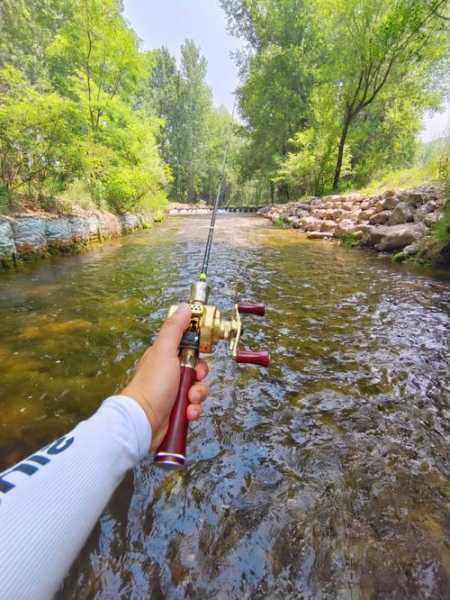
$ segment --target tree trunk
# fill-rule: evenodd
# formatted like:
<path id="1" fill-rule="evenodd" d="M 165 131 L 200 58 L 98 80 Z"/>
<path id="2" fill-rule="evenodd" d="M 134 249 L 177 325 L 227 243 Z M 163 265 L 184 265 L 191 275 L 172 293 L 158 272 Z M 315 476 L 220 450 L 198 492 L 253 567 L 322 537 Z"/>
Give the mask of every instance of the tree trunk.
<path id="1" fill-rule="evenodd" d="M 340 179 L 343 160 L 343 156 L 345 147 L 346 140 L 348 133 L 351 121 L 351 116 L 348 112 L 345 117 L 344 123 L 340 138 L 337 159 L 333 183 L 333 191 L 337 191 L 339 185 Z"/>
<path id="2" fill-rule="evenodd" d="M 274 185 L 272 181 L 270 181 L 270 191 L 271 203 L 273 206 L 274 202 L 274 196 L 275 192 Z"/>

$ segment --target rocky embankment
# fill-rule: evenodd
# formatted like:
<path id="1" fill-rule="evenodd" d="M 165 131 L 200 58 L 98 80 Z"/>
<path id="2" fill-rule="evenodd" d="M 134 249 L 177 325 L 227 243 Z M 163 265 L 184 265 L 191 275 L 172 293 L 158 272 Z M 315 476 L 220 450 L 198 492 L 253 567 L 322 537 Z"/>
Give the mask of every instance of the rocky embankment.
<path id="1" fill-rule="evenodd" d="M 111 213 L 99 211 L 80 211 L 76 214 L 63 216 L 47 213 L 21 213 L 8 216 L 0 216 L 0 266 L 6 267 L 15 264 L 17 260 L 60 253 L 73 253 L 93 243 L 126 234 L 140 229 L 149 228 L 154 220 L 152 213 L 148 213 L 116 215 Z"/>
<path id="2" fill-rule="evenodd" d="M 203 202 L 198 203 L 194 204 L 190 204 L 178 203 L 173 202 L 169 204 L 168 214 L 172 216 L 182 215 L 186 216 L 193 215 L 203 215 L 211 213 L 211 207 L 209 207 Z"/>
<path id="3" fill-rule="evenodd" d="M 382 251 L 400 253 L 398 259 L 408 258 L 420 252 L 422 242 L 430 232 L 432 226 L 438 221 L 444 203 L 442 191 L 435 187 L 429 186 L 406 190 L 386 191 L 381 194 L 369 197 L 357 193 L 327 196 L 322 198 L 314 198 L 308 203 L 296 202 L 283 205 L 268 206 L 260 210 L 260 214 L 276 223 L 286 223 L 305 233 L 309 239 L 343 239 Z"/>

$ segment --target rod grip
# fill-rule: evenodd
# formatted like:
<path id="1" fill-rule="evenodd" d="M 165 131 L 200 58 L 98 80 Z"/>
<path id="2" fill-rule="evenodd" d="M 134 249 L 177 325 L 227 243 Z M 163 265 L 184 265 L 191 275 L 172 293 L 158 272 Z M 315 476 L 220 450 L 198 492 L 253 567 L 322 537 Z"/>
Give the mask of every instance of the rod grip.
<path id="1" fill-rule="evenodd" d="M 256 304 L 248 303 L 238 303 L 238 309 L 239 313 L 244 314 L 252 314 L 260 316 L 265 316 L 265 305 L 260 303 L 254 303 Z"/>
<path id="2" fill-rule="evenodd" d="M 170 469 L 180 468 L 184 466 L 186 455 L 186 441 L 188 425 L 187 414 L 187 408 L 189 404 L 188 395 L 190 389 L 196 380 L 196 373 L 194 368 L 187 366 L 182 366 L 180 372 L 180 382 L 178 392 L 175 403 L 170 416 L 168 430 L 163 441 L 157 450 L 155 456 L 155 463 L 160 466 Z"/>
<path id="3" fill-rule="evenodd" d="M 266 367 L 271 363 L 271 357 L 267 351 L 254 351 L 238 350 L 235 357 L 235 362 L 243 364 L 251 364 L 258 365 Z"/>

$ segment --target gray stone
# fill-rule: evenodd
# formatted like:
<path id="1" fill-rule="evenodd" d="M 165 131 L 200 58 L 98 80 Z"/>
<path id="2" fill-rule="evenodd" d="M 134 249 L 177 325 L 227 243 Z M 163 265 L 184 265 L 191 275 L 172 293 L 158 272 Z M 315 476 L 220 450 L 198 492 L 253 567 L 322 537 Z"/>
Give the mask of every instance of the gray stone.
<path id="1" fill-rule="evenodd" d="M 393 210 L 397 205 L 399 201 L 394 192 L 390 191 L 383 194 L 382 199 L 382 210 Z"/>
<path id="2" fill-rule="evenodd" d="M 18 254 L 41 254 L 46 252 L 47 248 L 47 241 L 45 233 L 46 229 L 46 219 L 41 217 L 22 215 L 17 215 L 12 222 L 12 226 L 16 248 Z"/>
<path id="3" fill-rule="evenodd" d="M 418 240 L 424 236 L 426 232 L 426 228 L 423 224 L 417 223 L 413 223 L 411 224 L 404 224 L 389 226 L 382 226 L 378 227 L 378 232 L 381 236 L 381 239 L 375 243 L 372 236 L 372 242 L 376 249 L 382 251 L 386 251 L 399 250 Z"/>
<path id="4" fill-rule="evenodd" d="M 117 216 L 110 213 L 100 213 L 98 216 L 99 229 L 101 238 L 107 238 L 119 236 L 122 232 L 122 228 L 120 220 Z"/>
<path id="5" fill-rule="evenodd" d="M 70 246 L 73 242 L 72 230 L 69 218 L 61 217 L 62 218 L 47 219 L 45 225 L 45 233 L 47 240 L 48 247 L 51 248 L 62 249 Z"/>
<path id="6" fill-rule="evenodd" d="M 335 230 L 337 225 L 335 221 L 331 220 L 323 220 L 320 225 L 320 231 L 323 232 L 328 232 L 331 234 L 333 234 Z"/>
<path id="7" fill-rule="evenodd" d="M 309 231 L 320 231 L 321 220 L 317 219 L 313 217 L 305 217 L 301 218 L 299 223 L 304 230 L 308 232 Z"/>
<path id="8" fill-rule="evenodd" d="M 121 224 L 122 230 L 126 233 L 131 232 L 141 227 L 139 216 L 137 214 L 127 213 L 119 217 Z"/>
<path id="9" fill-rule="evenodd" d="M 98 226 L 98 219 L 94 214 L 89 216 L 74 216 L 69 218 L 73 241 L 77 243 L 86 243 L 90 241 L 94 241 L 99 239 Z"/>
<path id="10" fill-rule="evenodd" d="M 347 219 L 345 219 L 336 224 L 335 235 L 337 237 L 341 237 L 346 235 L 353 234 L 358 231 L 360 231 L 360 226 L 354 222 Z"/>
<path id="11" fill-rule="evenodd" d="M 315 231 L 311 231 L 306 234 L 306 238 L 314 240 L 329 239 L 331 236 L 331 234 L 326 232 Z"/>
<path id="12" fill-rule="evenodd" d="M 430 227 L 437 223 L 439 221 L 440 215 L 438 212 L 432 212 L 424 216 L 423 222 L 426 226 Z"/>
<path id="13" fill-rule="evenodd" d="M 409 204 L 405 202 L 399 202 L 394 209 L 388 221 L 389 225 L 398 225 L 413 222 L 414 220 L 414 212 L 413 207 Z"/>
<path id="14" fill-rule="evenodd" d="M 16 248 L 13 235 L 13 231 L 11 221 L 7 219 L 0 218 L 0 261 L 3 259 L 10 260 L 16 253 Z"/>
<path id="15" fill-rule="evenodd" d="M 383 211 L 376 213 L 369 218 L 369 223 L 375 225 L 382 225 L 387 223 L 391 215 L 391 211 L 387 210 L 383 210 Z"/>

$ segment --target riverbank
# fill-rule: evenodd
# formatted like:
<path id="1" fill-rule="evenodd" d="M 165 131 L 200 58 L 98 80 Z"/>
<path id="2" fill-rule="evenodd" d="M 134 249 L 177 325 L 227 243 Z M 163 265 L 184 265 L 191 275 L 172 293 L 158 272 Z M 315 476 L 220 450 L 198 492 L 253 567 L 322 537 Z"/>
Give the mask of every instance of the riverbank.
<path id="1" fill-rule="evenodd" d="M 15 265 L 20 261 L 43 257 L 54 254 L 71 254 L 76 253 L 94 244 L 139 230 L 151 227 L 155 221 L 161 220 L 160 216 L 150 212 L 130 213 L 119 215 L 103 211 L 86 211 L 79 209 L 74 214 L 64 215 L 41 212 L 24 212 L 0 217 L 0 268 L 8 268 Z"/>
<path id="2" fill-rule="evenodd" d="M 299 202 L 265 207 L 258 212 L 277 225 L 287 225 L 305 233 L 310 240 L 337 239 L 353 245 L 359 245 L 381 252 L 393 253 L 395 260 L 402 261 L 413 257 L 440 265 L 450 267 L 450 244 L 444 241 L 438 242 L 432 235 L 434 227 L 440 219 L 445 202 L 445 194 L 441 188 L 429 185 L 411 189 L 389 190 L 377 195 L 367 196 L 357 193 L 327 196 L 322 198 L 313 198 L 309 203 Z"/>

